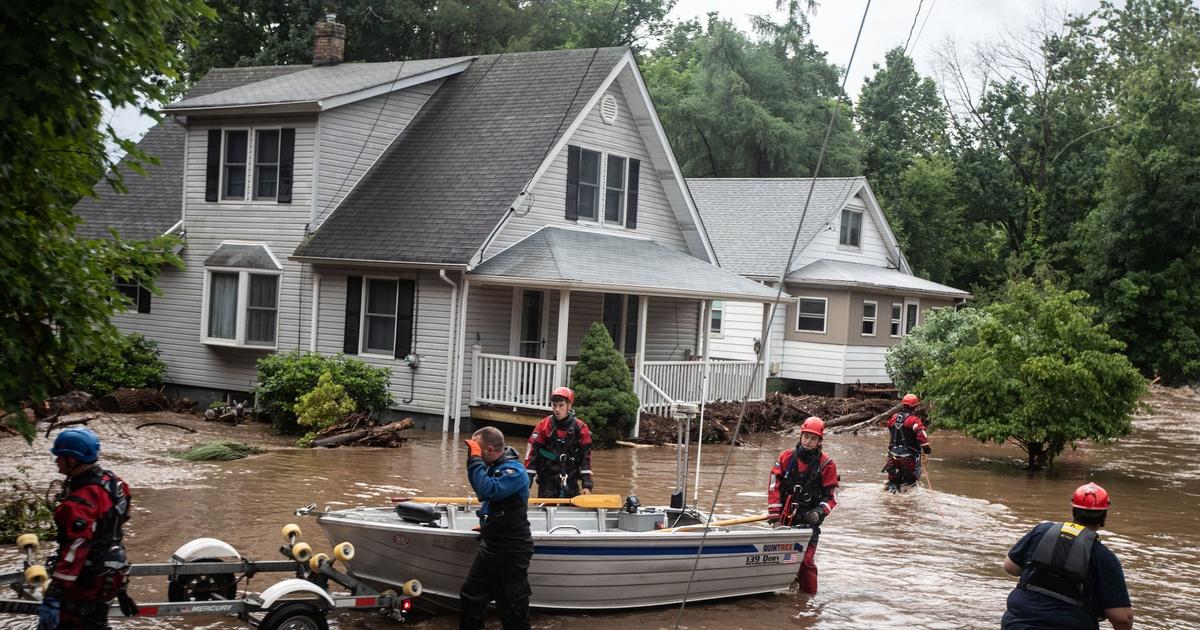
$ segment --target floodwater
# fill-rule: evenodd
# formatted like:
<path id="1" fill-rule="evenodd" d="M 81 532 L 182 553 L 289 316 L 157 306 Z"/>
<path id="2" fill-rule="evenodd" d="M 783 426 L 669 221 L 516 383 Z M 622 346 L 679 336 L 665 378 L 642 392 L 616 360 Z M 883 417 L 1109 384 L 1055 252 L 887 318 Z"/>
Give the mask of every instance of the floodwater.
<path id="1" fill-rule="evenodd" d="M 828 435 L 824 448 L 836 461 L 843 480 L 838 510 L 826 521 L 817 557 L 821 592 L 815 596 L 792 593 L 686 605 L 680 628 L 995 628 L 1014 582 L 999 566 L 1008 548 L 1036 522 L 1068 518 L 1070 492 L 1086 480 L 1097 481 L 1112 493 L 1113 506 L 1102 538 L 1123 563 L 1139 628 L 1169 629 L 1200 626 L 1200 397 L 1187 390 L 1156 389 L 1148 400 L 1154 409 L 1136 418 L 1132 435 L 1108 447 L 1089 444 L 1063 454 L 1050 474 L 1030 475 L 1022 470 L 1023 452 L 1010 445 L 984 445 L 950 432 L 933 432 L 934 455 L 928 468 L 932 487 L 894 496 L 882 491 L 884 434 Z M 180 421 L 203 431 L 189 436 L 171 427 L 134 428 L 145 416 L 93 421 L 104 442 L 107 464 L 131 483 L 136 508 L 126 540 L 132 562 L 164 562 L 177 547 L 196 536 L 220 537 L 253 559 L 279 559 L 280 527 L 295 520 L 293 509 L 311 502 L 334 507 L 387 504 L 390 496 L 415 492 L 438 495 L 466 495 L 463 449 L 459 440 L 423 432 L 402 449 L 300 450 L 256 427 L 223 427 L 193 419 Z M 593 460 L 598 492 L 638 496 L 644 505 L 666 503 L 677 478 L 673 447 L 597 451 Z M 794 444 L 795 436 L 759 435 L 734 452 L 715 512 L 749 515 L 764 512 L 767 474 L 779 451 Z M 534 614 L 536 628 L 596 627 L 675 628 L 679 607 L 607 614 Z M 269 445 L 269 453 L 230 463 L 185 463 L 163 457 L 164 451 L 212 438 L 216 435 Z M 7 456 L 0 466 L 0 476 L 12 476 L 23 465 L 31 482 L 44 484 L 56 476 L 44 437 L 28 449 L 15 438 L 3 441 Z M 701 509 L 709 509 L 726 458 L 727 446 L 705 445 L 699 490 Z M 189 617 L 170 620 L 122 620 L 120 628 L 240 627 L 234 619 Z M 341 612 L 330 620 L 339 628 L 389 628 L 396 622 L 363 613 Z M 165 600 L 165 578 L 136 578 L 132 594 L 140 601 Z M 298 520 L 314 550 L 328 552 L 329 542 L 311 517 Z M 412 627 L 434 629 L 457 627 L 454 617 L 419 618 Z M 34 619 L 0 614 L 0 628 L 32 628 Z M 0 550 L 0 568 L 13 571 L 20 566 L 15 550 Z M 273 580 L 264 574 L 251 581 L 250 590 L 259 591 Z"/>

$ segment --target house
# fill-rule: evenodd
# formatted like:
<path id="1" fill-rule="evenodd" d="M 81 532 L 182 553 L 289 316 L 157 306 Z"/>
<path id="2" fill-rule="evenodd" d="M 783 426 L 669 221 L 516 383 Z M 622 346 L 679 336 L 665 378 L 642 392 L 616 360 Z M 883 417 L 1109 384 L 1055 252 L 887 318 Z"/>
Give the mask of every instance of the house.
<path id="1" fill-rule="evenodd" d="M 784 294 L 793 296 L 774 316 L 769 336 L 762 333 L 762 304 L 751 302 L 715 302 L 713 308 L 711 357 L 744 361 L 755 357 L 759 344 L 767 343 L 768 371 L 774 388 L 787 390 L 803 384 L 821 383 L 842 395 L 850 383 L 876 384 L 891 383 L 884 364 L 884 353 L 918 325 L 929 309 L 955 306 L 969 297 L 967 292 L 914 276 L 865 177 L 809 179 L 690 179 L 686 180 L 721 265 L 763 285 L 777 287 L 782 274 Z"/>
<path id="2" fill-rule="evenodd" d="M 721 268 L 674 159 L 633 56 L 627 48 L 601 48 L 382 63 L 345 63 L 318 54 L 323 65 L 214 69 L 181 100 L 164 108 L 167 119 L 145 135 L 140 146 L 162 159 L 143 177 L 127 173 L 128 195 L 105 194 L 78 203 L 84 231 L 101 235 L 110 225 L 129 238 L 169 233 L 183 236 L 185 270 L 164 270 L 157 283 L 163 294 L 116 318 L 121 330 L 141 332 L 158 342 L 170 382 L 199 396 L 249 391 L 256 381 L 255 361 L 267 353 L 297 350 L 347 354 L 389 369 L 396 411 L 457 431 L 463 418 L 524 422 L 547 413 L 551 388 L 569 382 L 581 340 L 592 322 L 603 322 L 629 361 L 643 409 L 665 413 L 676 402 L 725 397 L 750 386 L 761 397 L 766 381 L 752 360 L 708 362 L 702 329 L 712 301 L 765 303 L 777 292 Z M 317 48 L 337 51 L 340 27 L 319 23 Z"/>

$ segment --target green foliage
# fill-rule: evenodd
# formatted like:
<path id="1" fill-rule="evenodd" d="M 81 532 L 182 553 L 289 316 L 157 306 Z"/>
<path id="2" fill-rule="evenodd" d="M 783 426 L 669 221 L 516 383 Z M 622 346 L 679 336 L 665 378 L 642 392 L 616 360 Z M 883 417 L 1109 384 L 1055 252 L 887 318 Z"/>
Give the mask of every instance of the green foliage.
<path id="1" fill-rule="evenodd" d="M 56 534 L 56 528 L 53 518 L 55 503 L 54 495 L 57 482 L 53 483 L 48 489 L 40 490 L 34 488 L 29 484 L 27 468 L 20 465 L 17 469 L 19 476 L 7 477 L 0 477 L 0 485 L 7 486 L 4 500 L 0 504 L 0 544 L 14 543 L 18 536 L 27 533 L 35 534 L 42 540 L 48 540 Z"/>
<path id="2" fill-rule="evenodd" d="M 623 357 L 615 348 L 612 339 L 603 324 L 594 322 L 581 344 L 579 361 L 572 372 L 571 386 L 575 395 L 574 409 L 577 416 L 588 424 L 595 440 L 601 444 L 608 444 L 628 434 L 635 422 L 639 405 L 633 390 L 632 377 Z"/>
<path id="3" fill-rule="evenodd" d="M 371 413 L 385 411 L 394 401 L 388 389 L 390 373 L 387 368 L 371 366 L 365 362 L 342 355 L 326 356 L 313 352 L 293 351 L 269 355 L 258 360 L 258 385 L 253 389 L 257 402 L 256 415 L 270 422 L 277 431 L 289 433 L 301 432 L 294 408 L 300 397 L 316 388 L 322 374 L 329 374 L 333 383 L 343 386 L 345 392 L 356 404 L 356 408 Z"/>
<path id="4" fill-rule="evenodd" d="M 961 348 L 973 345 L 978 342 L 980 326 L 990 318 L 982 309 L 968 307 L 957 310 L 950 308 L 934 309 L 926 313 L 920 325 L 916 327 L 897 344 L 888 350 L 885 357 L 885 366 L 892 381 L 901 392 L 916 391 L 925 375 L 935 367 L 948 365 L 952 362 L 954 353 Z"/>
<path id="5" fill-rule="evenodd" d="M 152 2 L 109 2 L 101 0 L 49 0 L 6 2 L 0 27 L 0 53 L 8 79 L 0 83 L 0 255 L 0 303 L 5 304 L 0 323 L 0 351 L 5 369 L 0 372 L 0 407 L 13 410 L 22 399 L 40 400 L 60 389 L 79 361 L 95 356 L 117 339 L 109 318 L 129 305 L 114 287 L 114 276 L 135 280 L 149 287 L 162 264 L 182 264 L 171 250 L 177 239 L 160 238 L 144 243 L 76 238 L 74 231 L 79 219 L 71 212 L 75 203 L 104 179 L 120 193 L 122 173 L 104 149 L 107 138 L 129 153 L 125 165 L 135 172 L 152 159 L 116 133 L 103 119 L 103 101 L 115 107 L 133 106 L 151 115 L 166 96 L 165 86 L 177 76 L 178 44 L 190 41 L 198 21 L 212 14 L 201 0 L 164 0 Z"/>
<path id="6" fill-rule="evenodd" d="M 357 409 L 356 401 L 348 396 L 344 386 L 333 382 L 332 375 L 328 372 L 324 372 L 319 377 L 317 386 L 312 390 L 300 396 L 293 409 L 297 417 L 297 424 L 312 428 L 300 441 L 300 446 L 308 446 L 320 430 L 342 421 Z"/>
<path id="7" fill-rule="evenodd" d="M 174 457 L 189 461 L 230 461 L 240 459 L 264 452 L 262 449 L 231 440 L 216 440 L 202 443 L 188 450 L 172 453 Z"/>
<path id="8" fill-rule="evenodd" d="M 105 347 L 100 354 L 79 363 L 70 378 L 73 388 L 84 391 L 98 397 L 111 392 L 120 387 L 143 388 L 160 384 L 166 367 L 159 357 L 157 343 L 136 333 L 128 335 L 119 335 L 112 345 Z"/>
<path id="9" fill-rule="evenodd" d="M 1004 293 L 1004 300 L 988 306 L 978 328 L 978 341 L 955 350 L 950 363 L 931 366 L 917 391 L 932 404 L 933 418 L 943 427 L 961 430 L 980 441 L 1014 441 L 1026 451 L 1030 468 L 1041 468 L 1051 462 L 1065 447 L 1083 439 L 1105 443 L 1130 432 L 1130 418 L 1145 388 L 1145 382 L 1122 353 L 1125 344 L 1110 337 L 1105 325 L 1095 323 L 1096 309 L 1084 304 L 1086 295 L 1081 292 L 1064 292 L 1051 286 L 1037 287 L 1031 281 L 1009 283 Z"/>
<path id="10" fill-rule="evenodd" d="M 794 19 L 783 25 L 760 19 L 759 30 L 767 36 L 755 41 L 713 14 L 705 27 L 694 21 L 678 23 L 642 65 L 655 106 L 685 177 L 790 177 L 813 175 L 832 108 L 841 108 L 819 176 L 858 175 L 860 146 L 852 125 L 848 103 L 842 99 L 837 70 L 809 41 L 806 22 Z"/>

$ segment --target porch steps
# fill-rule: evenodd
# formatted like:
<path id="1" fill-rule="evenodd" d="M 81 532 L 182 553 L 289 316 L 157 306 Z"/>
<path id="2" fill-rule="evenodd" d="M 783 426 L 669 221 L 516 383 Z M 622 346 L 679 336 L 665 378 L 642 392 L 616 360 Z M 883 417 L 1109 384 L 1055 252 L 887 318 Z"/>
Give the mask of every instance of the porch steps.
<path id="1" fill-rule="evenodd" d="M 470 410 L 470 417 L 473 419 L 535 427 L 547 414 L 545 410 L 524 409 L 517 407 L 501 407 L 486 405 L 471 405 Z"/>

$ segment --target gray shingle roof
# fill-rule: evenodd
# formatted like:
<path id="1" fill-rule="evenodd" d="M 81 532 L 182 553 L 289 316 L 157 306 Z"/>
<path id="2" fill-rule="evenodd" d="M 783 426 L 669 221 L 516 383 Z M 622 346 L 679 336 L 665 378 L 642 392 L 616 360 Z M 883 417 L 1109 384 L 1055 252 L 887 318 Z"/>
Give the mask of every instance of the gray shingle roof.
<path id="1" fill-rule="evenodd" d="M 714 178 L 688 178 L 687 184 L 721 265 L 745 276 L 778 278 L 786 262 L 813 180 L 809 178 L 754 178 L 736 179 Z M 805 216 L 796 251 L 800 251 L 866 182 L 865 177 L 847 178 L 818 178 Z"/>
<path id="2" fill-rule="evenodd" d="M 137 144 L 142 150 L 160 160 L 159 164 L 146 166 L 146 175 L 142 176 L 129 169 L 123 160 L 120 166 L 128 194 L 118 194 L 102 181 L 96 187 L 97 197 L 86 197 L 77 203 L 74 210 L 84 221 L 76 230 L 80 236 L 96 238 L 107 237 L 109 225 L 116 229 L 122 238 L 142 240 L 163 234 L 181 219 L 185 129 L 170 119 L 158 123 Z M 305 66 L 214 69 L 193 87 L 188 96 L 201 95 L 302 70 Z"/>
<path id="3" fill-rule="evenodd" d="M 746 279 L 734 273 L 680 252 L 669 249 L 653 241 L 580 230 L 545 227 L 474 268 L 469 275 L 529 280 L 552 286 L 566 286 L 581 290 L 633 292 L 655 295 L 687 295 L 717 299 L 773 301 L 777 291 Z"/>
<path id="4" fill-rule="evenodd" d="M 166 111 L 199 107 L 237 106 L 303 102 L 316 102 L 326 98 L 359 91 L 419 75 L 471 59 L 471 56 L 440 59 L 374 63 L 347 63 L 323 67 L 298 66 L 285 77 L 275 76 L 252 82 L 229 86 L 216 91 L 210 90 L 202 94 L 190 93 L 187 98 L 166 107 Z"/>
<path id="5" fill-rule="evenodd" d="M 786 278 L 788 282 L 811 284 L 826 284 L 902 291 L 909 294 L 918 293 L 956 298 L 965 298 L 971 296 L 968 292 L 920 278 L 900 271 L 871 265 L 823 259 L 809 264 L 788 274 Z"/>
<path id="6" fill-rule="evenodd" d="M 315 234 L 297 249 L 296 255 L 305 257 L 466 264 L 539 166 L 548 147 L 559 138 L 626 51 L 623 47 L 480 56 L 465 72 L 447 79 L 401 136 Z"/>

